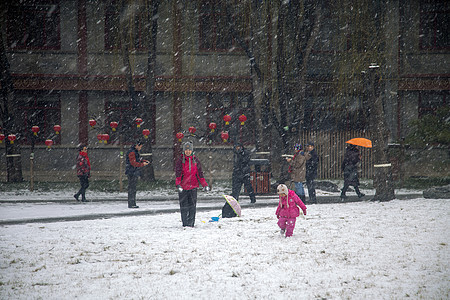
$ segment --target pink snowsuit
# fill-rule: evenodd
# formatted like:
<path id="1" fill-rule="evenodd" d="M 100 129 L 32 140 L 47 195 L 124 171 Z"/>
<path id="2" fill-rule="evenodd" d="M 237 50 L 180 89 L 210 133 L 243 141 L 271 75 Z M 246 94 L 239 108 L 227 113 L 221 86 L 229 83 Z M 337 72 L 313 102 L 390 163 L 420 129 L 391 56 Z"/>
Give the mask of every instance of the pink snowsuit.
<path id="1" fill-rule="evenodd" d="M 290 190 L 288 192 L 288 196 L 286 197 L 279 196 L 279 203 L 276 212 L 277 218 L 279 219 L 277 225 L 283 230 L 285 230 L 285 236 L 288 237 L 292 236 L 295 226 L 296 219 L 300 214 L 299 205 L 302 210 L 304 215 L 306 215 L 306 209 L 307 209 L 305 205 L 297 195 L 294 191 Z"/>

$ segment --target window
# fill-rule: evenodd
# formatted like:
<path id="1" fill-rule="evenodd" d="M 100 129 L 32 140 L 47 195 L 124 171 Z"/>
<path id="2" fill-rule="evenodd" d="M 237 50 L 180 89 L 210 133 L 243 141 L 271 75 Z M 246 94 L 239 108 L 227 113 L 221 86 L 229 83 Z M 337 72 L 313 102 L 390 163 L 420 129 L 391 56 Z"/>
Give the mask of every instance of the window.
<path id="1" fill-rule="evenodd" d="M 52 126 L 61 124 L 61 103 L 59 94 L 50 94 L 39 92 L 29 94 L 18 95 L 18 109 L 20 113 L 19 118 L 23 121 L 22 133 L 24 137 L 23 141 L 27 144 L 31 144 L 33 137 L 36 144 L 44 144 L 46 139 L 52 139 L 55 144 L 60 144 L 60 136 L 55 133 Z M 36 137 L 34 136 L 32 130 L 31 131 L 32 126 L 39 126 L 39 131 Z"/>
<path id="2" fill-rule="evenodd" d="M 60 7 L 58 1 L 30 1 L 12 1 L 12 4 L 8 7 L 7 14 L 7 34 L 8 46 L 12 49 L 49 49 L 60 50 Z"/>
<path id="3" fill-rule="evenodd" d="M 434 114 L 437 109 L 444 107 L 449 104 L 450 97 L 448 91 L 440 91 L 442 92 L 434 91 L 423 91 L 419 93 L 419 103 L 418 107 L 419 111 L 419 118 L 420 118 L 428 114 Z"/>
<path id="4" fill-rule="evenodd" d="M 111 135 L 108 143 L 117 144 L 130 144 L 134 142 L 138 139 L 143 139 L 144 137 L 142 131 L 144 129 L 149 129 L 150 133 L 149 137 L 154 145 L 156 139 L 155 126 L 155 113 L 150 113 L 149 120 L 145 120 L 145 116 L 132 114 L 132 105 L 130 100 L 120 100 L 129 98 L 125 93 L 118 95 L 107 95 L 115 100 L 105 100 L 105 112 L 106 116 L 104 126 L 100 131 L 104 130 L 97 133 L 107 133 Z M 116 131 L 113 131 L 110 126 L 110 122 L 119 122 Z M 140 127 L 138 128 L 135 122 L 136 117 L 144 119 Z M 150 111 L 155 112 L 155 104 L 150 104 Z"/>
<path id="5" fill-rule="evenodd" d="M 207 126 L 212 122 L 216 123 L 217 127 L 211 137 L 217 145 L 223 143 L 220 136 L 222 131 L 227 131 L 229 135 L 228 143 L 232 143 L 238 141 L 245 145 L 254 144 L 256 140 L 255 137 L 255 128 L 256 122 L 253 110 L 252 98 L 252 94 L 224 93 L 211 93 L 206 95 L 207 101 L 207 122 Z M 223 117 L 228 114 L 232 117 L 230 124 L 226 125 L 223 119 Z M 247 118 L 243 127 L 238 118 L 242 115 L 243 113 Z"/>
<path id="6" fill-rule="evenodd" d="M 200 9 L 199 24 L 199 29 L 200 51 L 229 51 L 234 49 L 241 50 L 241 49 L 232 35 L 228 23 L 227 18 L 226 7 L 227 3 L 224 1 L 212 0 L 201 1 Z M 246 17 L 246 8 L 238 2 L 229 6 L 234 22 L 234 27 L 238 35 L 244 40 L 247 36 L 249 20 Z"/>
<path id="7" fill-rule="evenodd" d="M 150 36 L 150 27 L 146 20 L 147 7 L 134 4 L 129 4 L 126 8 L 129 13 L 133 16 L 127 22 L 127 24 L 130 28 L 132 34 L 127 35 L 131 37 L 130 45 L 130 49 L 141 50 L 145 50 L 147 47 L 148 41 L 147 41 Z M 120 5 L 118 1 L 111 1 L 112 3 L 108 4 L 105 9 L 106 12 L 105 17 L 105 50 L 116 50 L 121 48 L 121 39 L 120 35 L 121 33 L 120 28 L 124 28 L 120 23 L 120 16 L 123 9 Z"/>
<path id="8" fill-rule="evenodd" d="M 420 4 L 420 49 L 450 49 L 450 44 L 449 36 L 450 28 L 450 2 L 447 0 L 422 0 Z"/>

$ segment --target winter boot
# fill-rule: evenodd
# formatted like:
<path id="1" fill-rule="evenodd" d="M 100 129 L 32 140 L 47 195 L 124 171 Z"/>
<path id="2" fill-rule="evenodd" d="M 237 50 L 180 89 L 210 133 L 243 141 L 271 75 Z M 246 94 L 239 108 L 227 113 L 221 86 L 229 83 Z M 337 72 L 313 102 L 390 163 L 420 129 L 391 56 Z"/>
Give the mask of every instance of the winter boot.
<path id="1" fill-rule="evenodd" d="M 74 194 L 74 199 L 75 197 L 76 201 L 80 201 L 79 198 L 79 194 L 77 193 L 78 194 Z"/>
<path id="2" fill-rule="evenodd" d="M 361 193 L 359 189 L 359 187 L 355 187 L 355 191 L 357 194 L 359 198 L 361 198 L 365 196 L 365 194 Z"/>

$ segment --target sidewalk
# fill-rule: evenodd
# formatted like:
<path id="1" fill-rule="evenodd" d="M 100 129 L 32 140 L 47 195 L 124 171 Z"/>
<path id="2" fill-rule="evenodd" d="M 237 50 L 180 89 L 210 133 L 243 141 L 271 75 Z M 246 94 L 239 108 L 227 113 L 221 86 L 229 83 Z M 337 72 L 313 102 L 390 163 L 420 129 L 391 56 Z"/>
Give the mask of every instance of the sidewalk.
<path id="1" fill-rule="evenodd" d="M 178 198 L 172 195 L 161 195 L 149 197 L 137 197 L 137 204 L 141 207 L 138 209 L 129 209 L 127 206 L 127 198 L 122 195 L 113 195 L 106 197 L 95 198 L 92 202 L 83 203 L 77 202 L 69 196 L 61 196 L 48 199 L 40 199 L 40 197 L 30 198 L 30 196 L 16 199 L 0 199 L 0 226 L 17 224 L 57 222 L 87 220 L 102 219 L 116 217 L 150 215 L 168 213 L 179 213 L 179 207 Z M 225 200 L 220 194 L 199 195 L 197 205 L 197 211 L 211 211 L 211 216 L 220 216 Z M 246 208 L 254 208 L 271 206 L 275 207 L 278 203 L 278 195 L 258 195 L 256 204 L 251 204 L 248 196 L 240 196 L 240 202 L 244 212 Z M 350 196 L 343 202 L 338 195 L 323 195 L 317 196 L 318 204 L 370 201 L 374 196 L 369 194 L 362 198 L 355 196 Z M 409 193 L 400 193 L 396 194 L 396 198 L 402 200 L 418 198 L 422 198 L 422 193 L 418 192 L 411 192 Z"/>

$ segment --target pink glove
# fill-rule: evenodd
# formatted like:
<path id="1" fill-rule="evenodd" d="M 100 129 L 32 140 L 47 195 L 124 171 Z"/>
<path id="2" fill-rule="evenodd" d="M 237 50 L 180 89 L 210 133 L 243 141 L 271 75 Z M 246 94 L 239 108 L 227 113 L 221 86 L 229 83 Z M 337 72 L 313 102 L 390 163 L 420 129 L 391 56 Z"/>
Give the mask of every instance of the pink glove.
<path id="1" fill-rule="evenodd" d="M 306 209 L 305 209 L 303 210 L 302 210 L 304 215 L 306 216 L 307 212 L 306 214 Z"/>

